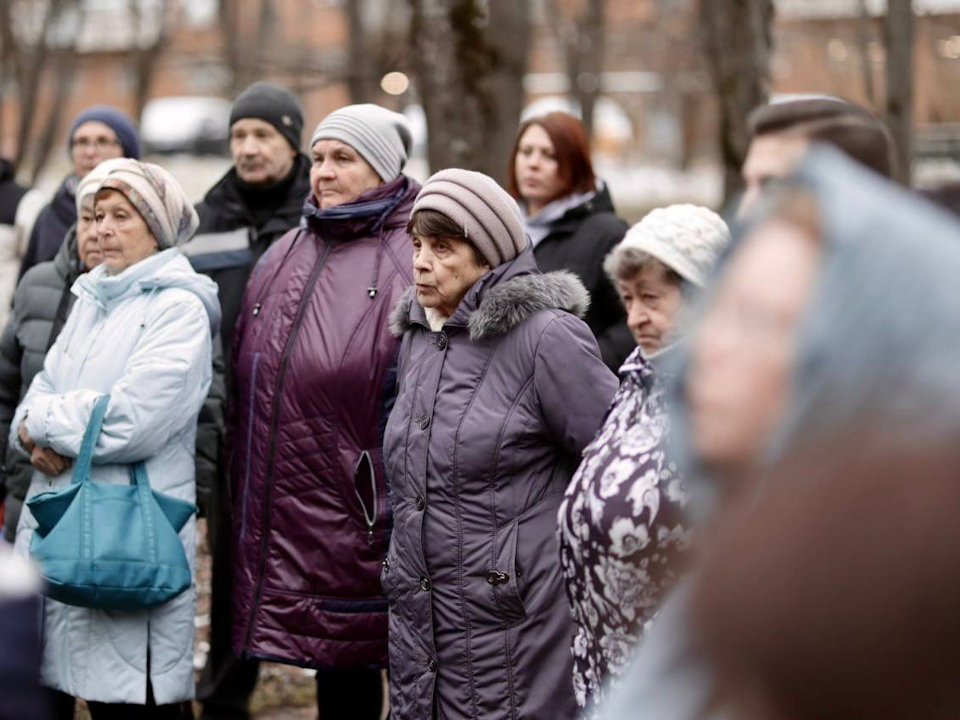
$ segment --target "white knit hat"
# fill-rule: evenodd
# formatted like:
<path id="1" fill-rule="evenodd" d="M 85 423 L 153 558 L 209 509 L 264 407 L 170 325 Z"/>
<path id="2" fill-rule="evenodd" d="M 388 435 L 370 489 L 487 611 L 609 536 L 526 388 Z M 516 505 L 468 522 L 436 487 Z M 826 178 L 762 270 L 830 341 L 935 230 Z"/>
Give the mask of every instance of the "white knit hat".
<path id="1" fill-rule="evenodd" d="M 679 204 L 651 211 L 639 222 L 629 229 L 623 240 L 614 248 L 613 253 L 632 248 L 640 250 L 655 258 L 693 284 L 701 288 L 705 285 L 709 272 L 721 252 L 730 243 L 730 233 L 727 225 L 719 215 L 707 208 L 690 204 Z"/>

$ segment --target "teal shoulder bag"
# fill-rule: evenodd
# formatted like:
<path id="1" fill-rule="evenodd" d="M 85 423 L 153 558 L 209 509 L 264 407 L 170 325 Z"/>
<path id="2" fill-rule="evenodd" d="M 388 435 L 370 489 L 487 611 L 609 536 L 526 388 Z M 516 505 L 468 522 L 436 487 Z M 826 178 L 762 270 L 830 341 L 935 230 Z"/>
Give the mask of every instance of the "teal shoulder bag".
<path id="1" fill-rule="evenodd" d="M 98 609 L 128 611 L 150 608 L 165 603 L 190 587 L 192 580 L 190 568 L 178 533 L 197 509 L 191 503 L 151 490 L 144 462 L 137 462 L 130 467 L 131 484 L 127 485 L 94 481 L 91 477 L 92 458 L 110 396 L 105 394 L 97 401 L 85 433 L 70 485 L 65 488 L 36 495 L 26 503 L 37 522 L 30 549 L 47 584 L 47 596 L 62 603 Z"/>

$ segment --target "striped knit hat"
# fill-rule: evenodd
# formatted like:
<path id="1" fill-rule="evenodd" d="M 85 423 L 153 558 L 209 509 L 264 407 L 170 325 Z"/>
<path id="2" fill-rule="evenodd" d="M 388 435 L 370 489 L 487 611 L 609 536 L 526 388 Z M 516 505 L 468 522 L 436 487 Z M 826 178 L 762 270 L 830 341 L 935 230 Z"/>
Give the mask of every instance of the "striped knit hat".
<path id="1" fill-rule="evenodd" d="M 356 150 L 374 169 L 384 183 L 389 183 L 400 175 L 412 149 L 412 134 L 409 124 L 404 116 L 373 104 L 358 104 L 348 106 L 335 111 L 329 115 L 317 126 L 310 140 L 311 148 L 318 140 L 329 139 L 341 141 Z"/>
<path id="2" fill-rule="evenodd" d="M 464 236 L 475 245 L 491 267 L 496 267 L 517 257 L 529 245 L 521 213 L 516 201 L 490 177 L 478 172 L 459 169 L 446 169 L 435 174 L 426 181 L 417 197 L 411 214 L 427 209 L 439 212 L 452 220 L 463 229 Z"/>

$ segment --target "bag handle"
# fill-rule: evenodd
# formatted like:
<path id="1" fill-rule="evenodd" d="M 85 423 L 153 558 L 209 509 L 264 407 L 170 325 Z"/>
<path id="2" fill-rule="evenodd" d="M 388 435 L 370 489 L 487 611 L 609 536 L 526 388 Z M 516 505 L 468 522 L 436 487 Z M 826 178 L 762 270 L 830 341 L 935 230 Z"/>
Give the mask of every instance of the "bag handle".
<path id="1" fill-rule="evenodd" d="M 101 395 L 95 404 L 83 438 L 79 454 L 76 459 L 72 476 L 71 484 L 78 484 L 86 481 L 89 477 L 94 449 L 102 428 L 104 418 L 110 398 L 109 394 Z"/>

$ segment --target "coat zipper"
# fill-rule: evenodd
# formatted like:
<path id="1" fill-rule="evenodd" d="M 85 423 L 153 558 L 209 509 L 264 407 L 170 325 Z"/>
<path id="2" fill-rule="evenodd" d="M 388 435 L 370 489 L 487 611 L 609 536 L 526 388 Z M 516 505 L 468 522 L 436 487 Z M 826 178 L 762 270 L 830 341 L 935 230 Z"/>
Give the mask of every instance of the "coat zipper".
<path id="1" fill-rule="evenodd" d="M 247 436 L 246 440 L 247 454 L 245 462 L 242 503 L 242 507 L 240 531 L 240 541 L 244 540 L 246 535 L 247 513 L 249 489 L 249 481 L 251 460 L 249 451 L 252 440 L 255 393 L 258 367 L 261 354 L 258 352 L 254 354 L 251 376 L 250 390 L 248 400 L 249 408 L 247 420 Z"/>
<path id="2" fill-rule="evenodd" d="M 309 300 L 321 272 L 325 264 L 331 248 L 327 243 L 322 255 L 314 267 L 307 284 L 281 359 L 273 400 L 270 440 L 267 457 L 267 480 L 264 485 L 265 489 L 265 498 L 262 519 L 262 530 L 258 568 L 258 583 L 250 615 L 244 648 L 244 654 L 249 652 L 255 622 L 262 596 L 264 580 L 264 569 L 269 538 L 269 522 L 274 471 L 274 462 L 276 450 L 280 405 L 286 372 L 292 350 L 300 329 Z"/>

